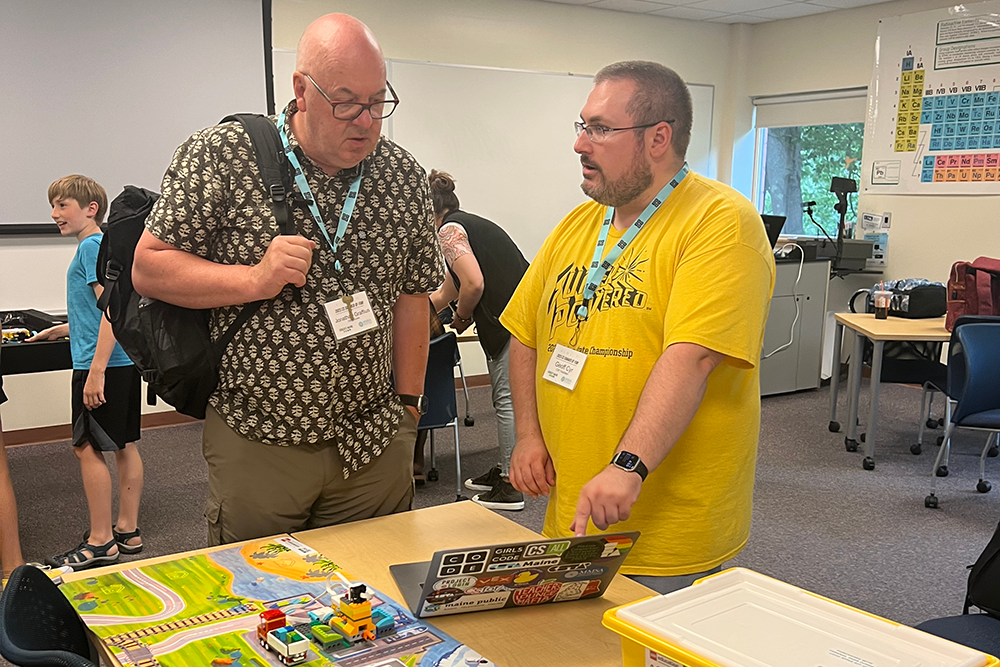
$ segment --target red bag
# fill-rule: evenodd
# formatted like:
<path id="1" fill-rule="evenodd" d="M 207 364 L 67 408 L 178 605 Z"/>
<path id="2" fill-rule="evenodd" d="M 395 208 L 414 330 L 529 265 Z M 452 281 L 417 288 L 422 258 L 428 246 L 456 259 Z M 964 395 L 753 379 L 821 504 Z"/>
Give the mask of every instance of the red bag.
<path id="1" fill-rule="evenodd" d="M 947 305 L 946 329 L 951 332 L 955 322 L 961 315 L 984 315 L 991 316 L 1000 315 L 1000 260 L 981 256 L 973 262 L 958 262 L 953 265 L 947 287 L 948 294 Z"/>

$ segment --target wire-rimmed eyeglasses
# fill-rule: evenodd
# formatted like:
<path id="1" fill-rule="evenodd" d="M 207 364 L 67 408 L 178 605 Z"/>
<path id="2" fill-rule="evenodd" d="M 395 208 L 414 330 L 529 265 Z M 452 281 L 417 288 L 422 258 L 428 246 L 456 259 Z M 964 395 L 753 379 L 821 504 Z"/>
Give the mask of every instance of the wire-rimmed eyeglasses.
<path id="1" fill-rule="evenodd" d="M 380 120 L 388 117 L 393 113 L 399 102 L 398 98 L 390 83 L 386 82 L 388 90 L 393 98 L 373 103 L 347 102 L 335 102 L 327 94 L 315 81 L 310 75 L 302 73 L 331 106 L 334 118 L 344 121 L 352 121 L 357 119 L 366 109 L 373 120 Z"/>
<path id="2" fill-rule="evenodd" d="M 599 143 L 604 141 L 610 133 L 627 130 L 642 129 L 653 127 L 663 122 L 672 124 L 675 120 L 663 120 L 652 123 L 630 127 L 612 128 L 599 125 L 589 125 L 579 121 L 574 123 L 577 136 L 586 131 L 589 140 L 595 143 Z"/>

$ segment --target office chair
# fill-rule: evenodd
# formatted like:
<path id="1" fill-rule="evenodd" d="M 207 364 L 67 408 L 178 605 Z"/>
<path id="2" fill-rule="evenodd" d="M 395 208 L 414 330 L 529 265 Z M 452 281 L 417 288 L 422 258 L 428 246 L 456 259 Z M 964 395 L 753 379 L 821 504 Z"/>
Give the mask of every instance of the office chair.
<path id="1" fill-rule="evenodd" d="M 97 667 L 99 659 L 96 649 L 88 640 L 84 623 L 75 609 L 43 571 L 30 565 L 22 565 L 14 570 L 0 598 L 0 654 L 5 659 L 22 667 Z"/>
<path id="2" fill-rule="evenodd" d="M 1000 654 L 1000 615 L 1000 571 L 996 557 L 1000 550 L 1000 526 L 999 524 L 990 541 L 973 566 L 969 575 L 966 598 L 962 615 L 929 620 L 916 626 L 917 629 L 995 656 Z M 969 613 L 971 607 L 978 607 L 983 613 Z"/>
<path id="3" fill-rule="evenodd" d="M 963 316 L 956 321 L 951 337 L 948 354 L 946 393 L 946 428 L 943 444 L 937 455 L 932 472 L 931 492 L 925 499 L 925 508 L 937 508 L 936 479 L 947 475 L 952 433 L 957 427 L 988 431 L 990 434 L 980 456 L 980 477 L 976 488 L 981 494 L 990 491 L 991 485 L 985 478 L 985 461 L 1000 432 L 1000 317 Z"/>
<path id="4" fill-rule="evenodd" d="M 465 399 L 465 415 L 464 422 L 465 426 L 472 427 L 475 423 L 474 417 L 470 413 L 470 403 L 467 383 L 461 360 L 459 355 L 458 367 Z M 432 338 L 444 333 L 444 325 L 452 324 L 454 316 L 454 312 L 451 305 L 436 313 L 439 322 L 441 326 L 437 331 L 432 325 L 431 334 Z"/>
<path id="5" fill-rule="evenodd" d="M 461 364 L 455 332 L 448 332 L 430 341 L 427 368 L 425 376 L 424 394 L 427 398 L 428 410 L 421 418 L 418 424 L 418 430 L 430 430 L 430 469 L 427 474 L 428 480 L 434 481 L 439 478 L 435 465 L 435 449 L 434 430 L 453 426 L 455 441 L 456 485 L 456 500 L 466 500 L 462 492 L 462 482 L 456 393 L 454 371 L 455 366 Z"/>

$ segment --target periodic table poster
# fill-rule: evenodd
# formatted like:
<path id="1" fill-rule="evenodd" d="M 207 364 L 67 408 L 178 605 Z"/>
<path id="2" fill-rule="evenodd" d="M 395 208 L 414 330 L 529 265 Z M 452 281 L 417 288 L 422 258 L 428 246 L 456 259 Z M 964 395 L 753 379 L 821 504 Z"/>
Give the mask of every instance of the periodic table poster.
<path id="1" fill-rule="evenodd" d="M 866 129 L 862 183 L 863 191 L 881 194 L 920 194 L 979 195 L 1000 193 L 1000 1 L 993 1 L 887 18 L 880 21 L 872 85 L 869 90 L 869 114 Z"/>

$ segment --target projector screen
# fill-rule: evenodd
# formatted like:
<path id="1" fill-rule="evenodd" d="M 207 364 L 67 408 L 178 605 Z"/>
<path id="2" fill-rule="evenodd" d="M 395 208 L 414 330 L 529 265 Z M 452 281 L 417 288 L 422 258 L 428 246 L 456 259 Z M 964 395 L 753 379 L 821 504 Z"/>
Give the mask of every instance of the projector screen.
<path id="1" fill-rule="evenodd" d="M 247 0 L 0 0 L 0 89 L 7 118 L 0 126 L 0 234 L 3 224 L 50 222 L 46 190 L 51 181 L 73 172 L 91 176 L 105 187 L 111 200 L 129 183 L 157 191 L 176 146 L 196 130 L 215 124 L 228 113 L 266 112 L 268 78 L 265 74 L 264 17 L 270 10 L 270 0 Z"/>

